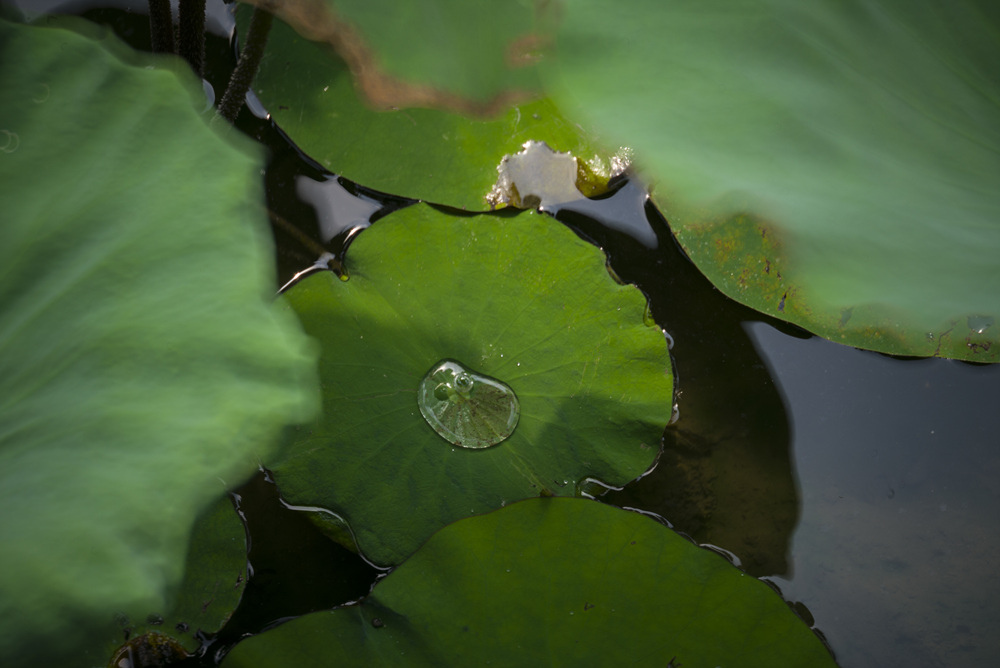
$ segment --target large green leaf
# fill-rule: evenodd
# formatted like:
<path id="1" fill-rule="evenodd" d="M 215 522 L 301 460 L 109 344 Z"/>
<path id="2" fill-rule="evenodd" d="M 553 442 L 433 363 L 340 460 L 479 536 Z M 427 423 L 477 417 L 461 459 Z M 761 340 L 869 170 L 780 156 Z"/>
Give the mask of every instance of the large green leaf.
<path id="1" fill-rule="evenodd" d="M 720 556 L 700 548 L 650 518 L 584 499 L 536 499 L 448 526 L 383 581 L 359 605 L 307 615 L 239 644 L 223 664 L 224 668 L 298 666 L 305 668 L 340 663 L 369 666 L 568 666 L 589 665 L 818 667 L 836 665 L 824 645 L 771 588 L 735 569 Z"/>
<path id="2" fill-rule="evenodd" d="M 424 108 L 375 111 L 358 97 L 348 66 L 325 45 L 307 40 L 279 20 L 274 23 L 263 62 L 253 85 L 256 93 L 276 121 L 305 152 L 328 169 L 371 188 L 398 195 L 476 211 L 490 209 L 487 197 L 498 178 L 497 167 L 505 155 L 517 153 L 527 140 L 545 141 L 555 150 L 572 153 L 586 162 L 590 170 L 607 178 L 611 169 L 611 157 L 600 149 L 579 126 L 565 119 L 549 101 L 541 100 L 504 107 L 489 120 L 478 120 L 456 113 Z"/>
<path id="3" fill-rule="evenodd" d="M 616 283 L 607 271 L 604 254 L 546 215 L 453 217 L 420 203 L 389 216 L 362 233 L 346 252 L 347 282 L 326 271 L 306 278 L 285 294 L 306 328 L 322 345 L 320 371 L 324 386 L 324 414 L 316 426 L 299 428 L 281 457 L 269 463 L 284 497 L 297 505 L 325 507 L 344 516 L 354 529 L 362 552 L 379 564 L 398 564 L 443 524 L 538 494 L 574 495 L 579 482 L 590 475 L 615 486 L 627 483 L 653 465 L 671 411 L 672 385 L 666 341 L 659 328 L 644 323 L 645 297 L 634 287 Z M 473 372 L 501 381 L 512 389 L 520 403 L 520 419 L 511 436 L 493 447 L 468 449 L 444 440 L 420 413 L 417 388 L 433 366 L 446 359 L 456 360 Z"/>
<path id="4" fill-rule="evenodd" d="M 941 3 L 930 0 L 844 0 L 804 3 L 787 0 L 678 0 L 625 0 L 611 10 L 598 0 L 566 2 L 555 57 L 545 63 L 551 93 L 565 109 L 636 149 L 636 159 L 656 180 L 656 198 L 693 261 L 728 295 L 766 313 L 794 322 L 835 341 L 896 354 L 937 355 L 980 361 L 1000 361 L 1000 108 L 997 64 L 1000 60 L 1000 15 L 997 4 L 974 0 Z"/>
<path id="5" fill-rule="evenodd" d="M 306 418 L 314 406 L 314 354 L 290 315 L 272 304 L 273 256 L 262 213 L 259 152 L 219 137 L 197 113 L 205 107 L 200 83 L 175 59 L 139 58 L 114 38 L 89 27 L 91 38 L 63 28 L 28 27 L 4 22 L 0 26 L 0 128 L 9 141 L 0 157 L 0 267 L 0 503 L 3 507 L 0 553 L 0 656 L 5 664 L 72 665 L 81 658 L 74 652 L 90 628 L 99 628 L 119 610 L 164 609 L 169 589 L 181 579 L 192 521 L 228 484 L 239 483 L 270 450 L 275 432 L 288 420 Z M 62 650 L 72 661 L 50 663 L 46 657 Z"/>

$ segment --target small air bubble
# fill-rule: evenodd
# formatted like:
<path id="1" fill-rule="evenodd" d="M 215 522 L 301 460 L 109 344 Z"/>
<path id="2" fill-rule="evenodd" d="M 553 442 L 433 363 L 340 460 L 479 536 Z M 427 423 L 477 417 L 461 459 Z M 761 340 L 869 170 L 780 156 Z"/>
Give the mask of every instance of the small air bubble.
<path id="1" fill-rule="evenodd" d="M 995 323 L 994 318 L 989 316 L 976 315 L 967 317 L 967 324 L 970 330 L 977 334 L 982 334 Z"/>
<path id="2" fill-rule="evenodd" d="M 5 129 L 0 129 L 0 135 L 3 135 L 6 139 L 0 139 L 0 142 L 4 142 L 0 146 L 0 152 L 7 153 L 13 153 L 18 149 L 20 141 L 18 134 Z"/>
<path id="3" fill-rule="evenodd" d="M 39 83 L 35 86 L 37 93 L 32 97 L 32 101 L 38 104 L 44 103 L 48 99 L 50 92 L 50 88 L 47 84 Z"/>

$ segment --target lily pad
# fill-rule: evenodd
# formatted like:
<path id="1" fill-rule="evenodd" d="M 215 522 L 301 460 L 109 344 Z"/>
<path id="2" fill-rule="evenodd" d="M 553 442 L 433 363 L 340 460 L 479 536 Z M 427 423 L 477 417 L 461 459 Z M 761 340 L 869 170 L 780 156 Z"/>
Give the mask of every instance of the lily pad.
<path id="1" fill-rule="evenodd" d="M 225 625 L 240 602 L 247 579 L 247 557 L 246 530 L 230 496 L 225 493 L 198 518 L 193 528 L 182 581 L 164 608 L 138 608 L 129 612 L 118 610 L 110 636 L 116 640 L 104 652 L 93 656 L 91 665 L 107 664 L 108 656 L 119 656 L 138 651 L 135 646 L 146 644 L 153 638 L 169 638 L 174 650 L 191 655 L 202 645 L 202 637 L 216 633 Z M 123 635 L 128 635 L 128 643 L 121 644 Z M 118 661 L 112 660 L 109 665 L 121 665 Z"/>
<path id="2" fill-rule="evenodd" d="M 636 160 L 657 181 L 655 196 L 688 254 L 717 287 L 736 300 L 844 344 L 904 355 L 936 355 L 979 361 L 1000 361 L 1000 195 L 1000 134 L 996 62 L 1000 61 L 999 18 L 993 4 L 969 0 L 947 3 L 900 0 L 831 2 L 816 6 L 782 0 L 660 3 L 655 0 L 625 0 L 610 13 L 605 2 L 582 0 L 566 4 L 554 58 L 542 62 L 550 93 L 567 112 L 607 131 L 613 139 L 636 148 Z"/>
<path id="3" fill-rule="evenodd" d="M 426 108 L 404 108 L 376 111 L 358 96 L 349 67 L 324 44 L 307 40 L 276 19 L 253 89 L 277 123 L 305 153 L 328 169 L 371 188 L 401 196 L 477 211 L 493 208 L 486 199 L 498 178 L 498 167 L 505 156 L 518 153 L 527 140 L 544 141 L 555 150 L 574 154 L 586 164 L 589 171 L 608 179 L 614 157 L 578 125 L 564 118 L 549 100 L 537 100 L 502 106 L 490 119 L 478 120 L 461 114 Z"/>
<path id="4" fill-rule="evenodd" d="M 607 271 L 604 254 L 546 215 L 527 212 L 514 216 L 452 217 L 420 203 L 392 214 L 361 233 L 349 248 L 345 260 L 349 281 L 326 271 L 307 277 L 285 293 L 308 333 L 320 340 L 324 401 L 323 417 L 314 425 L 297 429 L 280 457 L 268 462 L 284 498 L 295 505 L 324 507 L 344 517 L 352 526 L 363 554 L 378 564 L 398 564 L 440 527 L 468 515 L 487 512 L 512 501 L 541 494 L 574 495 L 580 482 L 592 476 L 612 485 L 624 485 L 653 465 L 672 406 L 672 380 L 666 342 L 661 330 L 644 322 L 646 300 L 637 287 L 616 283 Z M 506 439 L 488 446 L 455 444 L 422 415 L 417 395 L 427 374 L 448 360 L 511 389 L 519 404 L 519 420 Z"/>
<path id="5" fill-rule="evenodd" d="M 309 416 L 314 407 L 314 354 L 292 316 L 273 304 L 273 254 L 263 214 L 259 148 L 213 132 L 198 112 L 206 107 L 200 83 L 177 58 L 143 58 L 91 23 L 62 21 L 49 28 L 0 23 L 0 128 L 11 141 L 0 155 L 0 198 L 4 203 L 0 240 L 0 498 L 4 510 L 0 526 L 0 656 L 5 665 L 77 665 L 77 649 L 120 610 L 162 609 L 182 576 L 192 523 L 227 484 L 237 484 L 255 469 L 255 457 L 266 456 L 282 424 Z"/>
<path id="6" fill-rule="evenodd" d="M 328 665 L 340 657 L 365 666 L 426 665 L 556 666 L 591 665 L 830 667 L 836 665 L 823 643 L 771 588 L 737 570 L 717 554 L 704 550 L 648 517 L 584 499 L 535 499 L 447 526 L 401 566 L 374 587 L 372 594 L 358 605 L 304 616 L 239 644 L 223 663 L 224 668 Z"/>

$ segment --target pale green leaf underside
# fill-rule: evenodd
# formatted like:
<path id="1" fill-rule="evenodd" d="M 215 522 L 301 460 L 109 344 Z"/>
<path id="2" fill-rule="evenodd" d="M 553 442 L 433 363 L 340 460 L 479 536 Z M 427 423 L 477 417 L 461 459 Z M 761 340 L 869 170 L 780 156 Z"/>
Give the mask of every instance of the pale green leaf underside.
<path id="1" fill-rule="evenodd" d="M 226 668 L 319 667 L 338 661 L 367 666 L 609 666 L 614 665 L 665 666 L 819 667 L 836 665 L 824 645 L 771 588 L 735 569 L 718 555 L 698 547 L 648 517 L 583 499 L 534 499 L 446 527 L 374 589 L 360 605 L 305 616 L 239 644 L 222 665 Z"/>
<path id="2" fill-rule="evenodd" d="M 306 328 L 322 344 L 321 371 L 324 384 L 324 417 L 316 425 L 296 430 L 282 456 L 269 464 L 285 499 L 297 505 L 327 507 L 350 521 L 362 552 L 379 564 L 398 564 L 443 524 L 545 492 L 573 496 L 580 481 L 589 475 L 619 486 L 642 474 L 654 462 L 672 406 L 670 363 L 663 332 L 644 323 L 645 298 L 635 287 L 617 284 L 607 272 L 604 254 L 546 215 L 453 217 L 420 203 L 386 217 L 362 233 L 347 251 L 348 282 L 326 271 L 306 278 L 285 294 Z M 455 360 L 473 372 L 502 382 L 516 394 L 521 415 L 510 437 L 482 450 L 459 447 L 440 436 L 422 415 L 417 398 L 423 378 L 441 360 Z"/>
<path id="3" fill-rule="evenodd" d="M 204 105 L 200 85 L 175 59 L 143 59 L 88 23 L 71 23 L 95 38 L 57 27 L 27 27 L 4 22 L 0 24 L 0 129 L 17 137 L 17 146 L 0 154 L 0 267 L 0 504 L 4 508 L 0 552 L 0 657 L 19 665 L 60 651 L 79 662 L 76 650 L 88 630 L 100 627 L 122 609 L 161 608 L 182 574 L 189 530 L 197 514 L 228 485 L 239 483 L 267 453 L 276 430 L 288 420 L 304 418 L 312 405 L 312 355 L 294 320 L 271 305 L 272 252 L 262 218 L 259 155 L 242 142 L 235 146 L 212 132 L 198 112 Z"/>

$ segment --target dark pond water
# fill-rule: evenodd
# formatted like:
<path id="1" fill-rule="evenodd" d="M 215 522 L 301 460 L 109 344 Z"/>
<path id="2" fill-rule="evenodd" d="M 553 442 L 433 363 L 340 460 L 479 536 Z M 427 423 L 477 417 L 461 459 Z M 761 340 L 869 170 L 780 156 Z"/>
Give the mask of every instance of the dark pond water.
<path id="1" fill-rule="evenodd" d="M 1000 500 L 1000 367 L 984 368 L 947 360 L 901 361 L 848 348 L 821 339 L 795 340 L 762 323 L 747 323 L 747 330 L 780 388 L 792 425 L 792 453 L 801 494 L 801 515 L 791 545 L 792 574 L 774 579 L 788 598 L 805 601 L 845 666 L 995 666 L 1000 655 L 1000 638 L 993 629 L 1000 616 L 1000 538 L 997 534 Z"/>
<path id="2" fill-rule="evenodd" d="M 641 481 L 604 497 L 605 501 L 658 514 L 695 540 L 727 551 L 749 573 L 772 581 L 806 618 L 811 615 L 844 666 L 1000 666 L 1000 638 L 992 628 L 1000 616 L 1000 367 L 983 367 L 944 360 L 899 360 L 834 344 L 740 306 L 717 292 L 675 247 L 666 224 L 635 182 L 623 184 L 612 197 L 559 210 L 556 217 L 606 250 L 618 275 L 647 292 L 655 318 L 673 337 L 680 419 L 666 431 L 660 467 Z M 240 491 L 254 538 L 254 575 L 244 603 L 226 634 L 230 640 L 276 619 L 359 596 L 373 579 L 374 571 L 315 537 L 310 525 L 279 503 L 263 475 Z M 326 252 L 338 256 L 351 232 L 407 203 L 329 175 L 295 150 L 270 124 L 243 112 L 239 127 L 274 150 L 266 181 L 278 246 L 279 286 Z M 133 12 L 90 9 L 110 2 L 73 2 L 71 10 L 114 25 L 133 45 L 149 45 L 143 2 L 133 2 Z M 209 79 L 220 89 L 234 60 L 225 39 L 215 38 L 208 43 Z M 336 576 L 322 574 L 332 559 L 339 563 Z"/>

